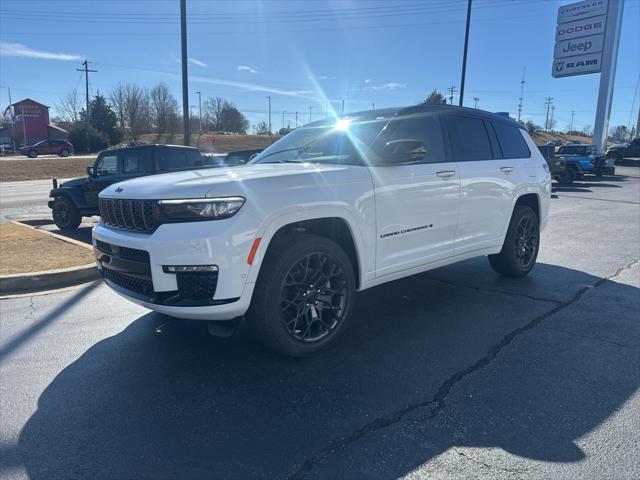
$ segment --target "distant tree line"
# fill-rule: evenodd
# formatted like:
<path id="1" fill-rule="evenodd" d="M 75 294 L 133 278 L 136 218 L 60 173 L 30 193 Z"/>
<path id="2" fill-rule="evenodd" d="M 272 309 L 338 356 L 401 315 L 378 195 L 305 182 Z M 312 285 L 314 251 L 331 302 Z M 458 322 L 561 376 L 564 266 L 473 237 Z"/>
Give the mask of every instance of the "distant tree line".
<path id="1" fill-rule="evenodd" d="M 97 93 L 89 102 L 89 146 L 91 150 L 97 150 L 119 143 L 123 138 L 135 140 L 145 133 L 174 134 L 182 130 L 183 120 L 177 101 L 166 84 L 161 82 L 149 89 L 130 83 L 120 83 L 111 90 L 107 96 Z M 242 134 L 246 134 L 250 123 L 234 104 L 220 97 L 211 97 L 204 100 L 202 106 L 202 127 L 198 123 L 200 119 L 196 116 L 190 119 L 192 133 L 201 130 L 207 132 L 221 131 Z M 70 139 L 78 151 L 86 150 L 87 135 L 85 101 L 77 89 L 72 89 L 55 104 L 59 117 L 55 118 L 70 130 Z"/>

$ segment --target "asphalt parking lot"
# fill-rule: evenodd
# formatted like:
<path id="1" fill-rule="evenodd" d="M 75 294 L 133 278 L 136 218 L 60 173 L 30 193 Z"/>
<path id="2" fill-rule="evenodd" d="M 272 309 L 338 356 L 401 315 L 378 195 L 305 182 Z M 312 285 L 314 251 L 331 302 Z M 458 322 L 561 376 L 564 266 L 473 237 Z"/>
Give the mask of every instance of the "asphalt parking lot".
<path id="1" fill-rule="evenodd" d="M 279 357 L 257 345 L 244 330 L 229 340 L 208 337 L 205 324 L 162 317 L 123 300 L 99 283 L 52 294 L 0 300 L 0 470 L 2 478 L 239 478 L 585 478 L 638 478 L 640 470 L 640 219 L 640 167 L 619 167 L 617 177 L 587 180 L 554 190 L 549 225 L 544 233 L 538 263 L 529 277 L 518 280 L 498 278 L 482 257 L 371 289 L 360 294 L 352 328 L 336 348 L 318 357 L 300 361 Z"/>

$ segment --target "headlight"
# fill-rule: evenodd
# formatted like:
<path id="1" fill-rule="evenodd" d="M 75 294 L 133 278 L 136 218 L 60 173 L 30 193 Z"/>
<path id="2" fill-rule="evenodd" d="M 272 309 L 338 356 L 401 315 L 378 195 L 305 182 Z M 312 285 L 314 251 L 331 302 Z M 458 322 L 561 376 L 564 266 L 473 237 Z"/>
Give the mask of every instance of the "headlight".
<path id="1" fill-rule="evenodd" d="M 221 197 L 217 198 L 191 199 L 179 199 L 159 200 L 159 205 L 161 221 L 192 221 L 222 219 L 231 217 L 237 213 L 245 202 L 244 197 Z"/>

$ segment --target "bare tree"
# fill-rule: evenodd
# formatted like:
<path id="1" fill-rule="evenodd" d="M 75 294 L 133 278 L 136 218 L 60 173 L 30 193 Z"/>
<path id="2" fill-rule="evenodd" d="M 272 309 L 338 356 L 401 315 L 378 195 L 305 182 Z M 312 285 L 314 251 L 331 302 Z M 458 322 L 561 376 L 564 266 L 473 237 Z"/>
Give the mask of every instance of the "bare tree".
<path id="1" fill-rule="evenodd" d="M 60 117 L 65 121 L 74 123 L 80 121 L 80 113 L 83 107 L 83 103 L 78 92 L 77 88 L 73 88 L 56 103 L 55 107 Z"/>
<path id="2" fill-rule="evenodd" d="M 171 93 L 168 86 L 164 83 L 160 83 L 150 90 L 150 105 L 151 117 L 154 129 L 158 133 L 173 133 L 175 130 L 176 121 L 178 114 L 178 104 L 175 98 Z"/>
<path id="3" fill-rule="evenodd" d="M 112 90 L 109 96 L 109 101 L 118 119 L 119 127 L 124 131 L 126 127 L 125 122 L 126 117 L 125 100 L 126 95 L 125 92 L 125 86 L 120 83 Z"/>
<path id="4" fill-rule="evenodd" d="M 202 104 L 203 114 L 208 130 L 212 129 L 215 131 L 221 130 L 221 122 L 223 113 L 228 104 L 228 103 L 223 97 L 210 97 Z"/>

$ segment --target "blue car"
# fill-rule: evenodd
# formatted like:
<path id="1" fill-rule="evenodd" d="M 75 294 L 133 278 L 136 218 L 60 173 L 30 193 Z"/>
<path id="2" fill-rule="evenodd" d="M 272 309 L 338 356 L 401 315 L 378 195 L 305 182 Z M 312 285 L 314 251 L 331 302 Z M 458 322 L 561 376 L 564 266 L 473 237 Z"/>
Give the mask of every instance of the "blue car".
<path id="1" fill-rule="evenodd" d="M 559 183 L 571 183 L 580 178 L 585 174 L 592 174 L 597 176 L 601 176 L 605 173 L 611 174 L 615 173 L 606 171 L 605 161 L 605 157 L 597 155 L 597 151 L 595 145 L 575 144 L 569 144 L 560 147 L 556 153 L 556 157 L 564 159 L 566 165 L 565 170 L 558 178 Z"/>

